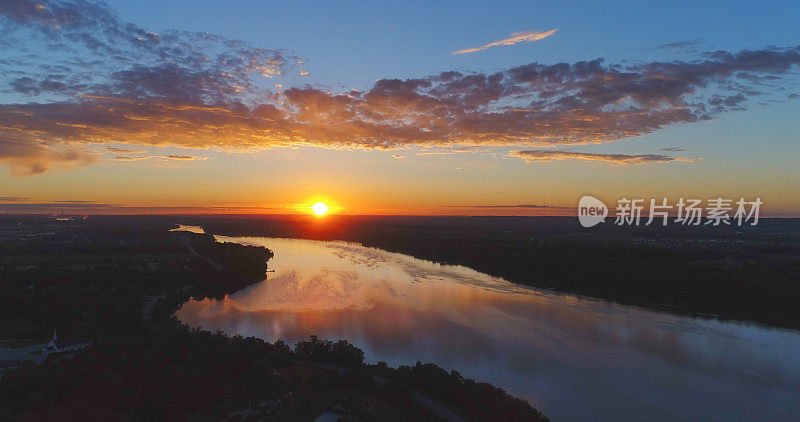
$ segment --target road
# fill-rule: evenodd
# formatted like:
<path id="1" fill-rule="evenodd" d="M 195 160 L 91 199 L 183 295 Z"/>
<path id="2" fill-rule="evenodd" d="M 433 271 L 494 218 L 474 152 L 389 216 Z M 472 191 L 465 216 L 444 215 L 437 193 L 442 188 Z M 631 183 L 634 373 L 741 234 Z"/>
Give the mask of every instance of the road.
<path id="1" fill-rule="evenodd" d="M 181 237 L 189 249 L 191 254 L 192 254 L 205 260 L 215 267 L 216 271 L 221 271 L 223 268 L 223 266 L 211 259 L 197 252 L 187 237 Z"/>

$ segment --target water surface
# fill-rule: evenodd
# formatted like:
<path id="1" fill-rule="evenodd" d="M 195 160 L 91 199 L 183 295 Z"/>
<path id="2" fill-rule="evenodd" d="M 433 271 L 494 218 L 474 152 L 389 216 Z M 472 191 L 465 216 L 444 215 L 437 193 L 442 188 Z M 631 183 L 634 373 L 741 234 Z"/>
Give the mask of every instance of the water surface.
<path id="1" fill-rule="evenodd" d="M 291 344 L 314 334 L 326 339 L 347 339 L 365 351 L 367 362 L 387 361 L 391 366 L 429 361 L 476 379 L 490 382 L 526 399 L 554 421 L 579 420 L 765 420 L 794 420 L 800 412 L 800 333 L 793 331 L 683 317 L 527 288 L 459 266 L 445 266 L 351 243 L 253 237 L 216 237 L 220 241 L 266 246 L 276 254 L 268 266 L 276 270 L 263 281 L 220 300 L 189 301 L 176 313 L 180 320 L 194 326 L 273 341 L 281 338 Z"/>

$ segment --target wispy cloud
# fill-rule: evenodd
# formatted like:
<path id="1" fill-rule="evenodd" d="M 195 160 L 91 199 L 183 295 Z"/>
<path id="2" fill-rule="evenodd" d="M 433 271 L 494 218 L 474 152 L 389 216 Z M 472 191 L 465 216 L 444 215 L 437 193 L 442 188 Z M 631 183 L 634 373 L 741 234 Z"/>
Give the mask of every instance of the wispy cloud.
<path id="1" fill-rule="evenodd" d="M 662 44 L 654 48 L 657 50 L 668 50 L 687 51 L 696 49 L 700 45 L 701 41 L 697 39 L 692 40 L 686 40 L 678 41 Z"/>
<path id="2" fill-rule="evenodd" d="M 521 31 L 510 34 L 507 38 L 489 43 L 478 47 L 463 49 L 452 52 L 452 54 L 464 54 L 477 52 L 498 46 L 508 46 L 523 42 L 535 42 L 550 36 L 556 33 L 558 29 L 553 29 L 545 32 L 533 31 Z"/>
<path id="3" fill-rule="evenodd" d="M 407 157 L 403 155 L 395 154 L 393 154 L 392 157 L 396 159 L 406 159 Z"/>
<path id="4" fill-rule="evenodd" d="M 156 157 L 152 156 L 115 156 L 111 159 L 112 161 L 129 162 L 146 160 L 154 158 Z"/>
<path id="5" fill-rule="evenodd" d="M 452 155 L 463 154 L 483 153 L 488 152 L 488 149 L 473 145 L 463 145 L 459 146 L 449 146 L 445 148 L 429 149 L 416 153 L 416 155 L 421 156 Z"/>
<path id="6" fill-rule="evenodd" d="M 663 155 L 651 154 L 639 155 L 617 154 L 605 154 L 552 150 L 528 150 L 524 151 L 512 151 L 509 156 L 520 158 L 528 162 L 546 162 L 572 159 L 603 162 L 618 165 L 627 165 L 650 164 L 674 162 L 695 162 L 701 160 L 697 158 L 692 158 L 672 157 Z"/>
<path id="7" fill-rule="evenodd" d="M 5 196 L 0 196 L 0 202 L 20 202 L 28 200 L 30 198 L 25 197 Z"/>
<path id="8" fill-rule="evenodd" d="M 683 148 L 677 147 L 664 147 L 659 149 L 662 151 L 669 152 L 681 152 L 690 151 L 690 149 Z"/>
<path id="9" fill-rule="evenodd" d="M 154 155 L 136 156 L 127 155 L 121 156 L 116 156 L 110 159 L 113 161 L 128 162 L 140 161 L 154 159 L 172 160 L 181 161 L 204 161 L 209 158 L 204 156 L 187 155 L 183 155 L 169 154 L 171 155 L 161 156 Z"/>
<path id="10" fill-rule="evenodd" d="M 515 205 L 454 205 L 444 206 L 442 207 L 455 208 L 505 208 L 524 209 L 528 208 L 531 209 L 574 209 L 574 207 L 568 206 L 541 205 L 541 204 L 519 204 Z"/>
<path id="11" fill-rule="evenodd" d="M 55 200 L 54 203 L 65 204 L 87 204 L 94 203 L 97 201 L 87 200 Z"/>
<path id="12" fill-rule="evenodd" d="M 179 155 L 172 154 L 162 157 L 162 158 L 171 160 L 186 161 L 204 161 L 208 159 L 209 158 L 204 156 L 184 155 Z"/>
<path id="13" fill-rule="evenodd" d="M 106 151 L 115 153 L 124 154 L 129 154 L 142 153 L 145 151 L 138 150 L 134 150 L 125 148 L 121 148 L 110 146 L 105 148 Z"/>
<path id="14" fill-rule="evenodd" d="M 10 213 L 31 214 L 54 214 L 63 212 L 70 215 L 93 214 L 122 214 L 127 215 L 140 214 L 233 214 L 263 213 L 266 211 L 285 210 L 286 206 L 213 206 L 203 207 L 135 206 L 121 204 L 101 203 L 90 201 L 68 201 L 56 202 L 30 203 L 20 203 L 2 204 L 2 210 Z"/>

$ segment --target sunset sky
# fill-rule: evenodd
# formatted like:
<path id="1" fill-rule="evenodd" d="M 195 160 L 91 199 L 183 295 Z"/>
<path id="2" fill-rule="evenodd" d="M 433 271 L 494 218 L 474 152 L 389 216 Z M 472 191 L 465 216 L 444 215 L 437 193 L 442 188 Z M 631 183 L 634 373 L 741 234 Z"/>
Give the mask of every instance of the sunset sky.
<path id="1" fill-rule="evenodd" d="M 800 28 L 800 2 L 781 2 L 398 2 L 379 6 L 371 2 L 332 2 L 320 5 L 306 2 L 116 1 L 111 2 L 0 0 L 0 210 L 15 212 L 241 212 L 294 213 L 323 200 L 336 212 L 351 214 L 536 214 L 540 205 L 573 207 L 582 195 L 592 195 L 611 203 L 622 197 L 662 198 L 761 197 L 766 215 L 800 216 Z"/>

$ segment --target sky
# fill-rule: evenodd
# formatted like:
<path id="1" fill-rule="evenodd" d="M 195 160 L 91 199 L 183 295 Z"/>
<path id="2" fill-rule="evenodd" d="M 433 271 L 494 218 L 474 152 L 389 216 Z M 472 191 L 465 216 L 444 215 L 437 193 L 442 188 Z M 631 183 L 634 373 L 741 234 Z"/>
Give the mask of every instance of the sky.
<path id="1" fill-rule="evenodd" d="M 321 200 L 344 214 L 537 214 L 545 204 L 553 212 L 575 206 L 582 195 L 592 195 L 612 204 L 619 198 L 762 198 L 764 213 L 779 216 L 800 216 L 800 146 L 800 31 L 798 2 L 460 2 L 457 6 L 443 2 L 337 2 L 310 4 L 300 2 L 116 1 L 112 2 L 0 0 L 0 187 L 0 210 L 15 212 L 247 212 L 280 213 L 308 212 L 307 206 Z"/>

